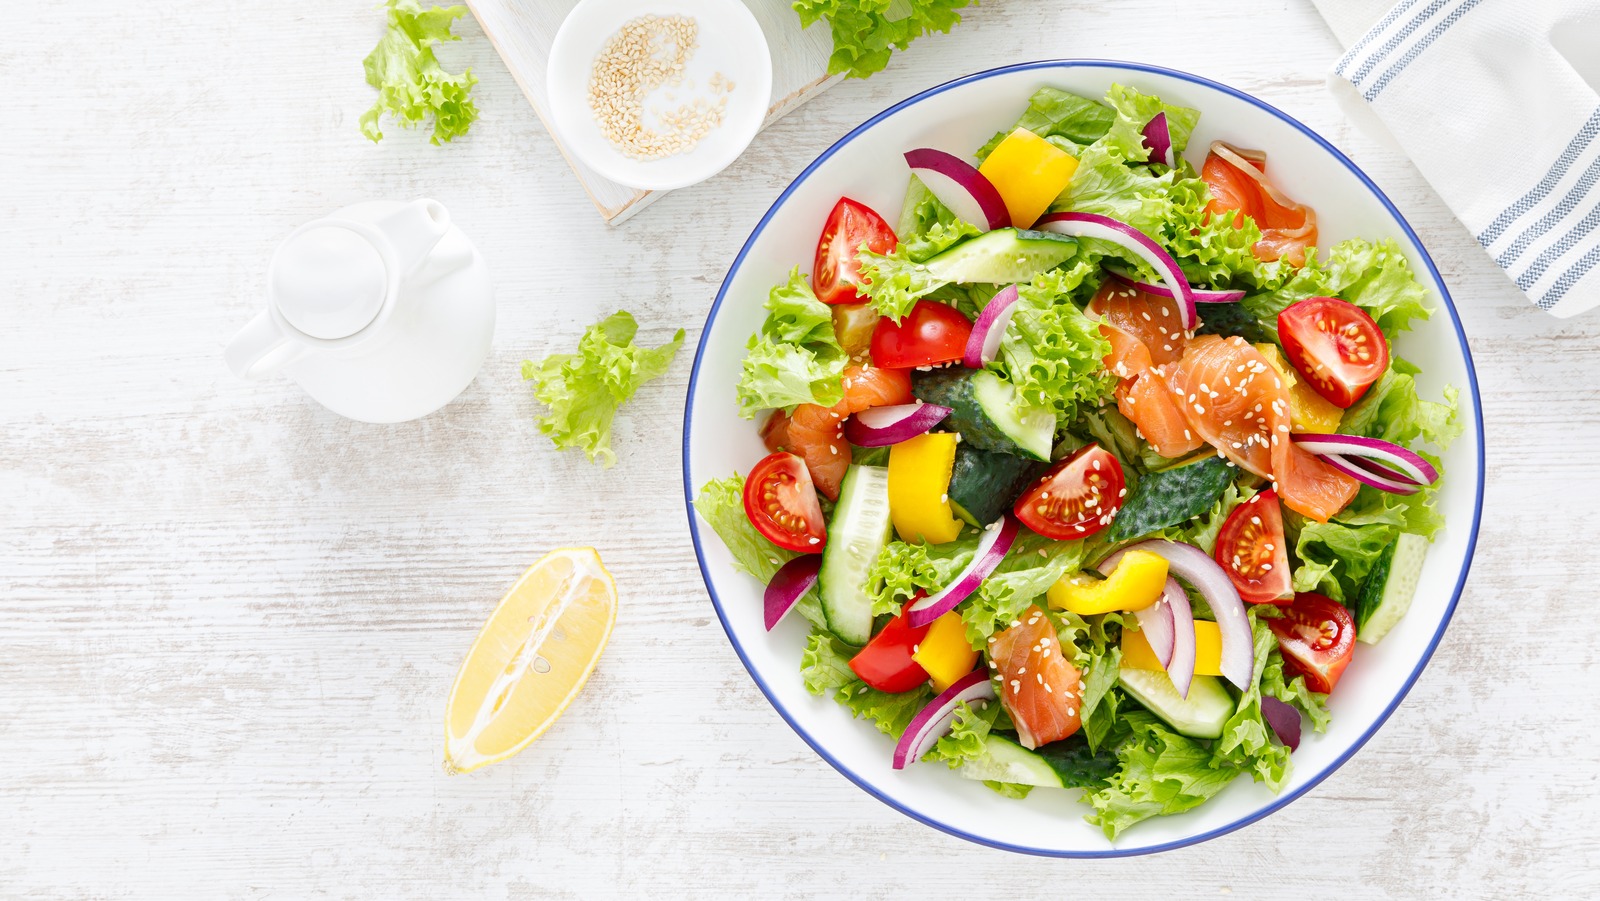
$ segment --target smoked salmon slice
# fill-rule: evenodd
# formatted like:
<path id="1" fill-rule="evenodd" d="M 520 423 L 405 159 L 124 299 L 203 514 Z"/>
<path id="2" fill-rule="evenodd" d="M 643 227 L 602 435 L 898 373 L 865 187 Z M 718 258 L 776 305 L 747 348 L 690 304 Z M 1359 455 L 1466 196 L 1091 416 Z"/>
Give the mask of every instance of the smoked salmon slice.
<path id="1" fill-rule="evenodd" d="M 840 402 L 829 408 L 814 404 L 799 404 L 791 415 L 775 409 L 761 430 L 763 440 L 770 451 L 784 450 L 800 456 L 805 462 L 816 488 L 827 497 L 836 500 L 843 478 L 851 460 L 850 446 L 842 436 L 843 420 L 849 416 L 875 406 L 906 404 L 913 401 L 909 372 L 858 365 L 847 365 L 842 380 L 844 395 Z"/>
<path id="2" fill-rule="evenodd" d="M 1109 279 L 1089 305 L 1089 313 L 1102 319 L 1100 330 L 1112 345 L 1103 365 L 1121 380 L 1116 392 L 1118 410 L 1134 424 L 1140 437 L 1163 457 L 1176 458 L 1195 450 L 1202 444 L 1173 400 L 1159 367 L 1178 360 L 1187 342 L 1187 333 L 1181 328 L 1177 305 L 1173 300 L 1145 293 Z"/>
<path id="3" fill-rule="evenodd" d="M 1085 686 L 1079 670 L 1063 656 L 1055 630 L 1048 616 L 1037 606 L 1030 606 L 1010 627 L 989 638 L 987 650 L 991 672 L 1000 682 L 998 688 L 1003 706 L 1012 719 L 1022 745 L 1030 750 L 1066 738 L 1077 732 L 1081 724 L 1081 704 Z"/>
<path id="4" fill-rule="evenodd" d="M 1211 200 L 1207 207 L 1208 215 L 1232 215 L 1235 228 L 1240 226 L 1239 214 L 1248 215 L 1262 231 L 1262 237 L 1251 249 L 1257 259 L 1267 262 L 1282 259 L 1295 267 L 1304 266 L 1307 249 L 1317 243 L 1317 229 L 1314 211 L 1310 207 L 1292 200 L 1267 181 L 1265 156 L 1251 157 L 1225 143 L 1218 141 L 1212 144 L 1201 173 L 1211 192 Z"/>

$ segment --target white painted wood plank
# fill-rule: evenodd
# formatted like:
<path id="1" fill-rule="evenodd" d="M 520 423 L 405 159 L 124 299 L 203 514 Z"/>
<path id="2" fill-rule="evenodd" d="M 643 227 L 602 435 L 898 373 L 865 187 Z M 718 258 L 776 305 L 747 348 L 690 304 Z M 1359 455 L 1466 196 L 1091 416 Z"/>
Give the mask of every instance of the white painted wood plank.
<path id="1" fill-rule="evenodd" d="M 359 70 L 380 21 L 368 1 L 227 5 L 180 0 L 154 6 L 80 0 L 36 5 L 11 21 L 0 59 L 9 105 L 0 143 L 0 271 L 6 291 L 0 350 L 0 742 L 8 767 L 0 786 L 0 896 L 37 898 L 911 896 L 1539 898 L 1600 896 L 1600 746 L 1596 742 L 1600 625 L 1590 613 L 1597 563 L 1600 318 L 1552 321 L 1521 299 L 1407 163 L 1367 141 L 1342 120 L 1320 83 L 1338 48 L 1303 0 L 1242 8 L 1219 0 L 984 4 L 954 34 L 921 42 L 868 82 L 847 82 L 774 124 L 716 181 L 670 195 L 627 230 L 607 229 L 475 23 L 441 54 L 478 72 L 481 119 L 466 138 L 442 149 L 398 128 L 376 147 L 361 139 L 355 119 L 372 99 Z M 1408 215 L 1452 286 L 1478 360 L 1488 424 L 1488 511 L 1468 592 L 1434 663 L 1373 742 L 1323 785 L 1271 819 L 1196 849 L 1123 862 L 1077 863 L 1024 859 L 967 845 L 901 817 L 838 777 L 793 735 L 755 690 L 717 626 L 687 542 L 677 463 L 688 355 L 627 407 L 617 426 L 618 466 L 603 472 L 552 450 L 534 428 L 519 360 L 571 346 L 585 325 L 621 306 L 636 313 L 649 342 L 685 325 L 692 343 L 729 260 L 788 179 L 853 125 L 913 92 L 988 65 L 1060 55 L 1139 59 L 1214 76 L 1281 106 L 1350 151 Z M 500 324 L 489 364 L 461 401 L 425 421 L 388 428 L 349 423 L 317 408 L 288 383 L 237 383 L 222 368 L 220 346 L 261 302 L 266 255 L 294 225 L 361 198 L 436 196 L 486 252 L 498 288 Z M 617 574 L 624 605 L 613 644 L 581 703 L 520 758 L 467 778 L 446 778 L 439 769 L 441 707 L 460 655 L 504 587 L 546 548 L 594 542 Z"/>

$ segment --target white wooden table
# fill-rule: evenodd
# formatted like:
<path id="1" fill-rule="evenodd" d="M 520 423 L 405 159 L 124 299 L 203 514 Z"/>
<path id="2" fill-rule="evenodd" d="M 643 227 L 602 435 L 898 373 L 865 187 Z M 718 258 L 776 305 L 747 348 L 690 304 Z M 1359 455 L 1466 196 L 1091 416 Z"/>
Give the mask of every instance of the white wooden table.
<path id="1" fill-rule="evenodd" d="M 1355 133 L 1323 92 L 1322 74 L 1337 48 L 1306 0 L 991 1 L 949 37 L 926 40 L 870 81 L 845 83 L 771 128 L 715 182 L 670 196 L 618 230 L 604 226 L 473 22 L 443 55 L 473 65 L 482 117 L 465 140 L 441 149 L 397 128 L 377 147 L 360 137 L 355 120 L 372 98 L 359 69 L 381 20 L 368 1 L 249 3 L 46 0 L 12 10 L 0 54 L 6 124 L 0 140 L 0 828 L 0 897 L 557 897 L 705 895 L 1079 897 L 1390 897 L 1594 897 L 1600 894 L 1600 619 L 1597 608 L 1600 477 L 1600 318 L 1551 321 L 1517 295 L 1408 163 Z M 1351 763 L 1281 814 L 1207 845 L 1148 859 L 1091 863 L 1041 861 L 978 848 L 920 826 L 865 795 L 818 760 L 768 707 L 730 651 L 695 568 L 680 491 L 679 427 L 690 354 L 628 407 L 617 428 L 618 466 L 601 472 L 538 435 L 519 361 L 571 346 L 584 326 L 620 306 L 636 313 L 650 342 L 687 326 L 691 348 L 713 293 L 742 239 L 788 180 L 849 127 L 912 92 L 981 67 L 1053 55 L 1143 59 L 1208 75 L 1267 98 L 1347 148 L 1409 216 L 1454 289 L 1479 366 L 1488 426 L 1488 506 L 1472 580 L 1438 656 L 1396 716 Z M 294 225 L 358 199 L 438 198 L 488 255 L 498 289 L 500 322 L 490 363 L 460 401 L 426 420 L 390 428 L 355 424 L 323 411 L 287 382 L 238 383 L 222 367 L 220 346 L 260 305 L 267 254 Z M 594 543 L 617 576 L 624 606 L 610 650 L 581 702 L 520 758 L 468 777 L 447 778 L 440 769 L 441 707 L 460 656 L 502 590 L 546 548 Z"/>

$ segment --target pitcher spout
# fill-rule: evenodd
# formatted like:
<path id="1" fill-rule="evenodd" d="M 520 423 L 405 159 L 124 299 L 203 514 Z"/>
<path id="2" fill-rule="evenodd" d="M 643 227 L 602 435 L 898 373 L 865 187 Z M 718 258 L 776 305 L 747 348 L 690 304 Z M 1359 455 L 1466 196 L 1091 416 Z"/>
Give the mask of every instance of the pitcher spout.
<path id="1" fill-rule="evenodd" d="M 433 199 L 419 199 L 408 204 L 376 223 L 377 228 L 388 238 L 394 248 L 402 277 L 415 271 L 427 258 L 430 252 L 450 227 L 450 215 L 443 205 Z"/>

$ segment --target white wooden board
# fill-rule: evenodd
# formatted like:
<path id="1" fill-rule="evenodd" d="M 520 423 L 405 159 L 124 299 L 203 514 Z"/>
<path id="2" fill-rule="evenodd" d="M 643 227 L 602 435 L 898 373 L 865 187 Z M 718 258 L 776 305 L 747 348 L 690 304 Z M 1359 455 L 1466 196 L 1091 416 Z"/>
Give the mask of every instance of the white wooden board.
<path id="1" fill-rule="evenodd" d="M 546 65 L 549 49 L 564 18 L 577 4 L 577 0 L 465 0 L 543 123 L 549 128 Z M 827 75 L 827 61 L 832 49 L 830 34 L 821 24 L 803 30 L 788 0 L 744 0 L 760 24 L 768 42 L 772 61 L 772 101 L 765 124 L 769 125 L 840 79 Z M 611 224 L 620 224 L 665 192 L 646 191 L 618 184 L 595 173 L 565 149 L 552 127 L 551 136 L 604 219 Z"/>
<path id="2" fill-rule="evenodd" d="M 33 899 L 640 898 L 1509 899 L 1600 898 L 1600 617 L 1594 616 L 1600 500 L 1600 315 L 1555 322 L 1526 303 L 1408 164 L 1351 129 L 1324 92 L 1323 72 L 1340 51 L 1306 0 L 1242 6 L 1235 0 L 985 3 L 950 35 L 920 42 L 872 80 L 846 82 L 774 124 L 715 183 L 669 196 L 625 230 L 605 227 L 476 24 L 440 52 L 452 70 L 473 66 L 482 116 L 467 136 L 442 148 L 398 127 L 374 146 L 356 128 L 372 97 L 360 70 L 382 22 L 371 0 L 205 1 L 60 0 L 9 18 L 0 53 L 8 113 L 0 141 L 0 787 L 0 897 Z M 772 712 L 731 651 L 708 601 L 688 540 L 679 473 L 680 424 L 691 351 L 715 290 L 746 235 L 789 180 L 848 129 L 909 94 L 989 65 L 1058 56 L 1136 59 L 1203 73 L 1274 102 L 1348 150 L 1409 216 L 1461 305 L 1485 393 L 1489 477 L 1484 525 L 1467 593 L 1433 663 L 1377 738 L 1321 786 L 1269 819 L 1197 848 L 1122 862 L 1055 862 L 989 851 L 930 830 L 883 806 L 831 770 Z M 495 347 L 479 379 L 458 402 L 424 421 L 382 428 L 339 420 L 285 382 L 239 383 L 222 366 L 222 343 L 259 308 L 269 252 L 296 225 L 359 199 L 435 196 L 486 253 L 500 301 Z M 623 603 L 613 642 L 582 699 L 519 758 L 462 778 L 441 772 L 442 707 L 461 655 L 505 588 L 541 553 L 558 544 L 595 544 L 616 573 Z M 690 329 L 683 357 L 619 416 L 611 471 L 554 451 L 535 427 L 520 360 L 572 349 L 584 327 L 620 307 L 635 313 L 647 343 Z"/>

